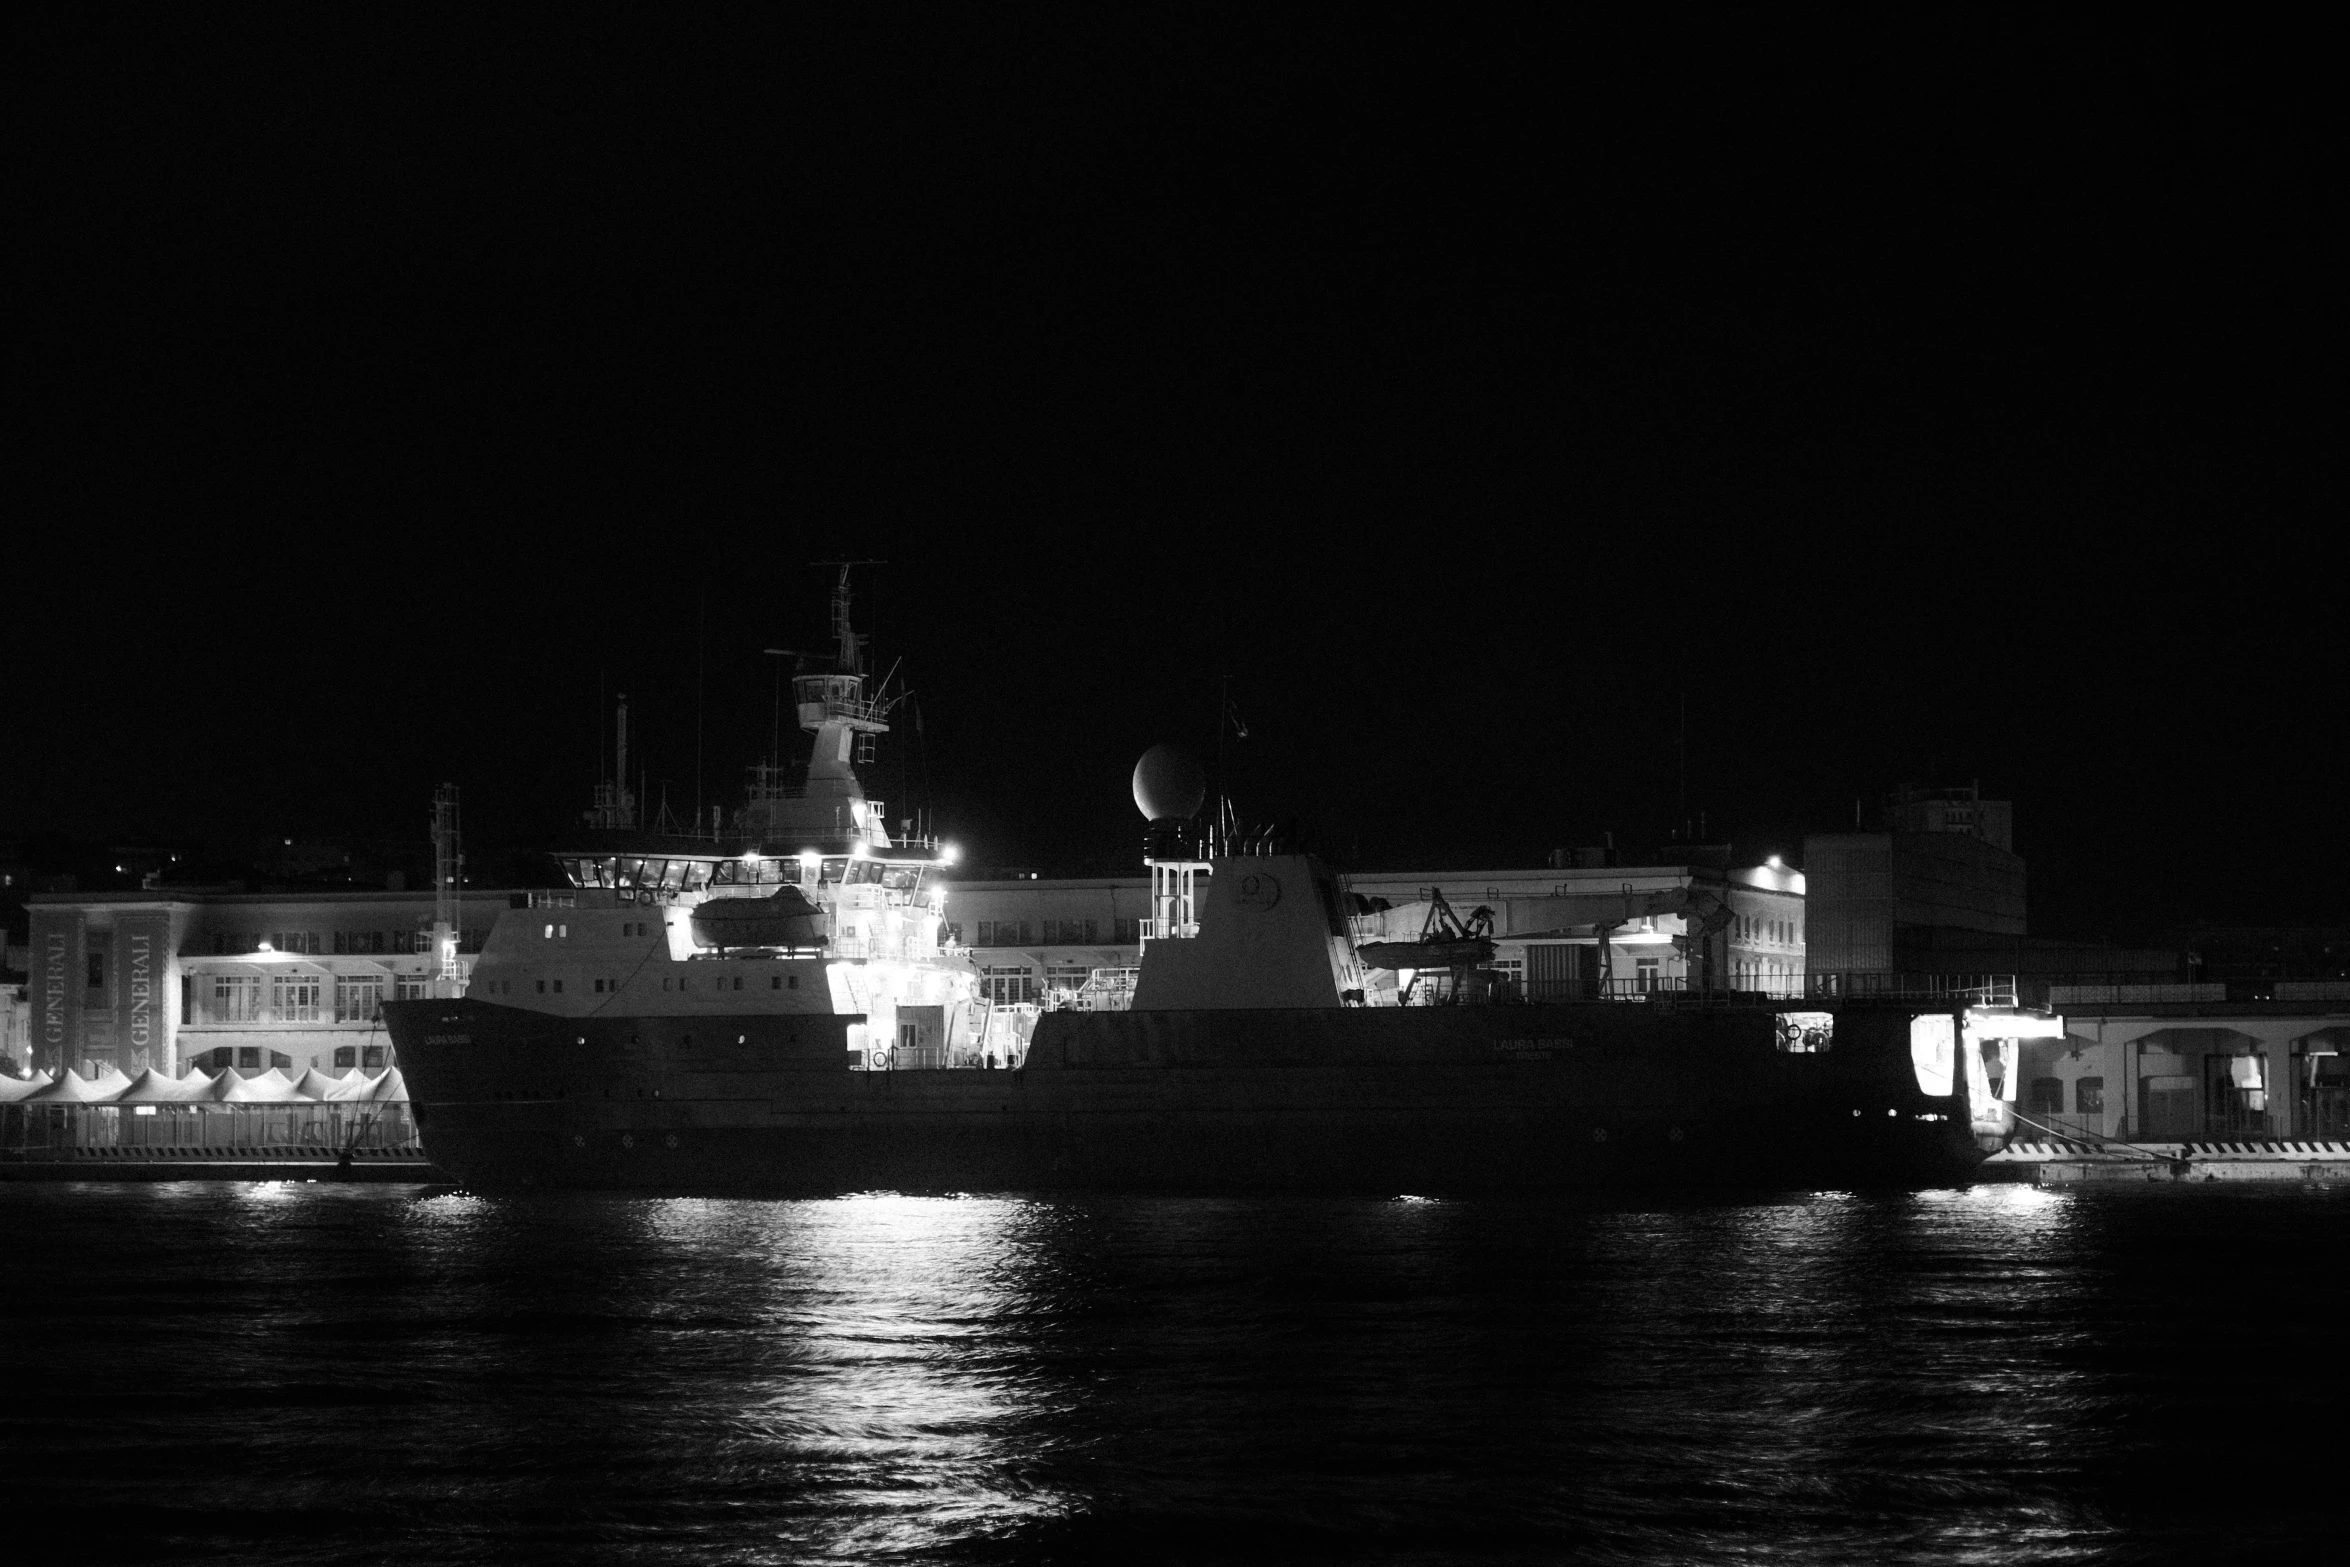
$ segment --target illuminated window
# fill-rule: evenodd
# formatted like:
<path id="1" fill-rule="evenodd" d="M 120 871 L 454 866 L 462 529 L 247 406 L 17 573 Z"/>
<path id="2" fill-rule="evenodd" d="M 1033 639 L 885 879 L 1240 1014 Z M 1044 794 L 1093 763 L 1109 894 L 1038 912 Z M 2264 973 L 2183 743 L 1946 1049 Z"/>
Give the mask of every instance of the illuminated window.
<path id="1" fill-rule="evenodd" d="M 219 974 L 212 978 L 212 995 L 207 1020 L 216 1023 L 250 1022 L 258 1017 L 261 985 L 258 976 L 247 975 Z"/>
<path id="2" fill-rule="evenodd" d="M 383 979 L 372 976 L 337 976 L 335 988 L 335 1021 L 339 1023 L 373 1022 L 380 1019 L 383 996 Z"/>
<path id="3" fill-rule="evenodd" d="M 982 990 L 988 1000 L 995 1004 L 1034 1003 L 1037 998 L 1037 983 L 1030 969 L 1023 967 L 990 967 L 984 971 Z"/>
<path id="4" fill-rule="evenodd" d="M 314 974 L 289 973 L 271 976 L 272 1008 L 280 1022 L 315 1022 L 320 1020 L 323 987 L 322 976 Z"/>

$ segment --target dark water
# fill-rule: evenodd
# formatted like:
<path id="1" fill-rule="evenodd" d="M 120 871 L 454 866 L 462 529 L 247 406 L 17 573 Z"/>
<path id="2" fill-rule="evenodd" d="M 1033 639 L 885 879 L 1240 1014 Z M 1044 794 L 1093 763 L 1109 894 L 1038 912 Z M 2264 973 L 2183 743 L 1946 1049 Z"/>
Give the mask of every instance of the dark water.
<path id="1" fill-rule="evenodd" d="M 412 1187 L 0 1185 L 7 1390 L 0 1415 L 0 1527 L 13 1560 L 128 1558 L 292 1562 L 1854 1561 L 2040 1562 L 2270 1557 L 2341 1533 L 2345 1338 L 2336 1260 L 2350 1241 L 2350 1198 L 2301 1191 L 1957 1192 L 1595 1207 L 1474 1202 L 858 1200 L 782 1203 L 597 1199 L 494 1201 Z"/>

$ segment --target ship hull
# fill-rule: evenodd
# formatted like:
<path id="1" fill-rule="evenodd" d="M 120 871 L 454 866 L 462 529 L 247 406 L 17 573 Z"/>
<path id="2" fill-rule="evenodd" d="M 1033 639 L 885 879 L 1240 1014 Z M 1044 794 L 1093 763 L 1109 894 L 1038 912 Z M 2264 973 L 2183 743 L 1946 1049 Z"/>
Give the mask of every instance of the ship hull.
<path id="1" fill-rule="evenodd" d="M 430 1158 L 454 1178 L 479 1189 L 564 1188 L 695 1194 L 817 1195 L 861 1191 L 1316 1191 L 1438 1195 L 1663 1186 L 1811 1188 L 1937 1184 L 1966 1179 L 1981 1159 L 1961 1104 L 1922 1095 L 1908 1066 L 1906 1013 L 1848 1013 L 1827 1053 L 1779 1052 L 1767 1013 L 1628 1005 L 1047 1015 L 1021 1071 L 847 1071 L 846 1017 L 748 1015 L 692 1019 L 562 1019 L 476 1000 L 395 1002 L 386 1010 Z"/>

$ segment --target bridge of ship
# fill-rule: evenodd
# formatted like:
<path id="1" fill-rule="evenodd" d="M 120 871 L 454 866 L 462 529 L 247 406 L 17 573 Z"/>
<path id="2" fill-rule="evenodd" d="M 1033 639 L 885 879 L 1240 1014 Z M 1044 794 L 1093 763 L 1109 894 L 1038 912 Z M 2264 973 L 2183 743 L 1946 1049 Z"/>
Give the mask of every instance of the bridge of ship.
<path id="1" fill-rule="evenodd" d="M 574 889 L 609 889 L 628 895 L 621 901 L 662 902 L 738 889 L 756 892 L 788 886 L 803 888 L 872 888 L 891 904 L 909 904 L 917 900 L 932 862 L 886 859 L 869 853 L 821 854 L 811 852 L 798 855 L 630 855 L 562 856 L 560 862 Z"/>

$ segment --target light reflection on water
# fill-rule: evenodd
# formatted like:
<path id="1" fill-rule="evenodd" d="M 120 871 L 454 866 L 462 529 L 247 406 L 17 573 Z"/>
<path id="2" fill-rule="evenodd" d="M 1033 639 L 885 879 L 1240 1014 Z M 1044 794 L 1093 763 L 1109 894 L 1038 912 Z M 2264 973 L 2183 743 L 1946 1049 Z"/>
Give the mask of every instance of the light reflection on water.
<path id="1" fill-rule="evenodd" d="M 46 1265 L 13 1275 L 14 1396 L 1 1406 L 0 1517 L 67 1520 L 96 1546 L 238 1560 L 1220 1561 L 1232 1557 L 2052 1561 L 2293 1538 L 2292 1500 L 2331 1488 L 2277 1484 L 2253 1513 L 2169 1478 L 2209 1456 L 2198 1430 L 2234 1429 L 2235 1461 L 2288 1481 L 2300 1459 L 2258 1436 L 2346 1391 L 2319 1319 L 2276 1309 L 2350 1233 L 2350 1204 L 2316 1193 L 2047 1193 L 2028 1188 L 1613 1204 L 855 1197 L 831 1202 L 488 1198 L 387 1187 L 0 1187 L 0 1245 Z"/>

